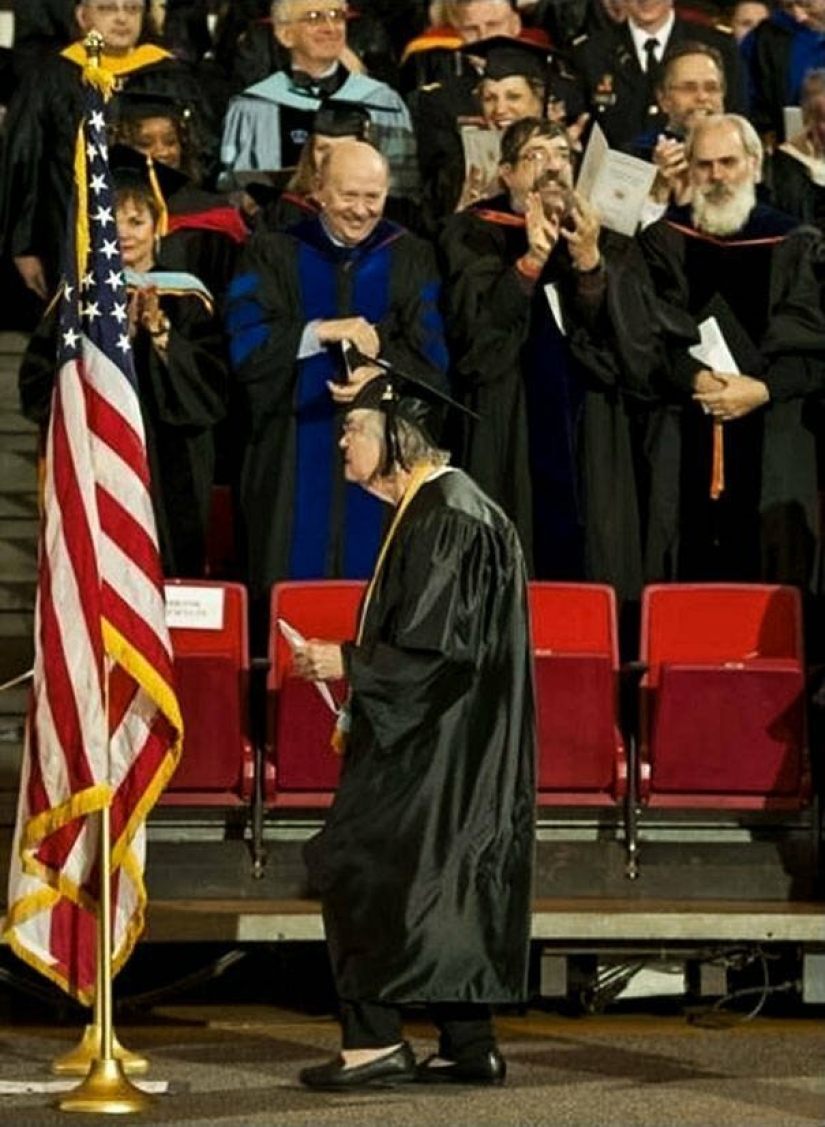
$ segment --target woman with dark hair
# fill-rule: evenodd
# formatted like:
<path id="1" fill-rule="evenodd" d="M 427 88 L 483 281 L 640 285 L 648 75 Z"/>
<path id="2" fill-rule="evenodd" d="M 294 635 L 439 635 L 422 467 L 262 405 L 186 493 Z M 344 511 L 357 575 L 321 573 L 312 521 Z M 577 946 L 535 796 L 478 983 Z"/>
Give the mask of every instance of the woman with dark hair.
<path id="1" fill-rule="evenodd" d="M 151 158 L 162 180 L 161 188 L 168 213 L 167 229 L 163 233 L 162 261 L 167 268 L 189 271 L 203 281 L 216 298 L 221 299 L 235 270 L 238 253 L 250 233 L 246 218 L 233 197 L 205 189 L 197 117 L 192 106 L 172 97 L 154 93 L 127 93 L 120 98 L 120 118 L 110 131 L 112 142 L 127 147 L 134 154 L 144 154 Z M 144 161 L 138 156 L 139 167 Z"/>

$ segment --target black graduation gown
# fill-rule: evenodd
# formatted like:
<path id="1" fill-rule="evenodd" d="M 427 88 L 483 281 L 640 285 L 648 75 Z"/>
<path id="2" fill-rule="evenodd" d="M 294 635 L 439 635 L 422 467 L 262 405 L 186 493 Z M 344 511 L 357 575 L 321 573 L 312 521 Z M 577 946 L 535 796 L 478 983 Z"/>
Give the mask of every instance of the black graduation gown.
<path id="1" fill-rule="evenodd" d="M 166 361 L 155 352 L 148 334 L 141 328 L 132 342 L 150 473 L 152 500 L 156 519 L 163 572 L 168 577 L 196 577 L 204 575 L 207 522 L 214 471 L 213 426 L 225 416 L 227 395 L 227 370 L 219 323 L 206 303 L 196 295 L 166 292 L 159 273 L 160 305 L 172 324 Z M 19 371 L 20 404 L 26 417 L 44 424 L 49 414 L 55 369 L 58 303 L 54 304 L 30 340 Z"/>
<path id="2" fill-rule="evenodd" d="M 780 147 L 771 155 L 766 174 L 769 180 L 770 203 L 780 210 L 795 217 L 803 223 L 812 225 L 825 232 L 825 184 L 817 183 L 813 178 L 807 165 Z"/>
<path id="3" fill-rule="evenodd" d="M 40 66 L 46 58 L 76 38 L 78 30 L 75 20 L 75 10 L 77 6 L 75 0 L 17 0 L 14 4 L 14 37 L 13 50 L 15 71 L 18 79 L 23 79 L 32 68 Z"/>
<path id="4" fill-rule="evenodd" d="M 51 289 L 57 286 L 72 188 L 76 134 L 83 110 L 83 88 L 80 68 L 61 54 L 47 60 L 18 88 L 6 118 L 0 198 L 4 252 L 10 256 L 36 255 L 44 261 Z M 198 87 L 185 66 L 170 56 L 119 76 L 117 87 L 131 91 L 170 95 L 183 104 L 200 106 L 203 101 Z M 115 122 L 118 111 L 118 94 L 114 94 L 107 106 L 107 120 Z"/>
<path id="5" fill-rule="evenodd" d="M 534 831 L 535 735 L 525 571 L 514 528 L 465 474 L 450 469 L 422 486 L 401 518 L 373 590 L 359 643 L 344 646 L 345 666 L 351 689 L 352 721 L 339 785 L 323 829 L 305 848 L 311 884 L 321 893 L 325 929 L 338 993 L 344 999 L 392 1003 L 446 1001 L 513 1003 L 525 997 Z"/>
<path id="6" fill-rule="evenodd" d="M 819 530 L 815 436 L 808 409 L 825 388 L 825 320 L 815 268 L 822 240 L 815 228 L 798 226 L 793 218 L 760 203 L 742 229 L 729 239 L 714 239 L 695 231 L 688 208 L 676 208 L 643 232 L 640 240 L 660 302 L 696 325 L 715 309 L 710 305 L 721 297 L 727 303 L 718 316 L 741 371 L 762 380 L 771 391 L 768 405 L 724 426 L 725 490 L 717 501 L 710 500 L 712 423 L 691 400 L 692 378 L 705 365 L 689 356 L 685 342 L 673 338 L 669 352 L 669 401 L 660 410 L 656 438 L 650 449 L 653 464 L 648 574 L 651 579 L 714 580 L 788 582 L 807 588 L 813 581 Z"/>
<path id="7" fill-rule="evenodd" d="M 445 386 L 446 352 L 438 308 L 439 286 L 431 247 L 401 227 L 383 220 L 367 239 L 355 248 L 338 247 L 328 239 L 320 218 L 310 218 L 283 232 L 258 231 L 245 250 L 226 305 L 233 366 L 245 401 L 249 434 L 241 482 L 242 504 L 248 539 L 250 585 L 255 596 L 265 595 L 272 583 L 282 578 L 366 577 L 372 572 L 380 539 L 382 505 L 344 479 L 339 446 L 341 413 L 329 395 L 326 380 L 344 377 L 339 349 L 330 348 L 298 361 L 299 346 L 307 321 L 362 315 L 378 327 L 382 359 L 426 382 Z"/>
<path id="8" fill-rule="evenodd" d="M 516 271 L 515 262 L 528 248 L 522 219 L 514 214 L 506 197 L 498 197 L 452 218 L 444 226 L 442 239 L 447 315 L 459 392 L 481 418 L 465 424 L 460 463 L 505 510 L 517 526 L 529 560 L 534 547 L 536 576 L 551 579 L 588 579 L 613 583 L 621 597 L 637 597 L 642 583 L 641 553 L 642 517 L 637 508 L 637 437 L 664 361 L 644 267 L 632 241 L 603 231 L 600 249 L 607 265 L 604 294 L 594 308 L 579 292 L 579 281 L 564 247 L 554 253 L 532 291 Z M 563 339 L 551 315 L 544 288 L 549 283 L 558 283 L 567 334 Z"/>

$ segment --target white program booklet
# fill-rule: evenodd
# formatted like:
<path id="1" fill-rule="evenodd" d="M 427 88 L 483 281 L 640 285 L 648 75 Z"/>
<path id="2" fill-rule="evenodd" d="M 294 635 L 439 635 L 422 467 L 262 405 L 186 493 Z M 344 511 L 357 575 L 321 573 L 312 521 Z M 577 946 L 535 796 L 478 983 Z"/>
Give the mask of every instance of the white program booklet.
<path id="1" fill-rule="evenodd" d="M 465 165 L 465 193 L 472 188 L 472 199 L 480 199 L 494 196 L 500 191 L 499 170 L 501 131 L 482 126 L 470 125 L 462 125 L 460 129 Z"/>
<path id="2" fill-rule="evenodd" d="M 624 235 L 632 236 L 636 231 L 656 175 L 656 167 L 651 163 L 610 148 L 602 130 L 596 122 L 592 128 L 589 141 L 580 167 L 576 189 L 599 214 L 603 226 Z"/>
<path id="3" fill-rule="evenodd" d="M 302 634 L 284 619 L 279 617 L 276 624 L 293 652 L 305 646 L 307 641 Z M 312 683 L 329 709 L 337 716 L 340 710 L 327 684 L 321 680 Z"/>
<path id="4" fill-rule="evenodd" d="M 739 369 L 715 317 L 708 317 L 698 325 L 700 336 L 700 343 L 689 348 L 689 354 L 693 357 L 706 365 L 711 371 L 738 374 Z"/>

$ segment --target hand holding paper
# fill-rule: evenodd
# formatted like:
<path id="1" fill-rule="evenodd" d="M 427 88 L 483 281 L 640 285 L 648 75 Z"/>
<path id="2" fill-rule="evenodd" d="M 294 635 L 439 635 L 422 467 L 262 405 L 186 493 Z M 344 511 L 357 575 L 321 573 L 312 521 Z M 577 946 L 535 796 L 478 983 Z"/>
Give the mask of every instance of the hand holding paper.
<path id="1" fill-rule="evenodd" d="M 320 695 L 331 711 L 337 715 L 340 710 L 331 693 L 326 681 L 339 679 L 344 675 L 340 644 L 306 639 L 284 619 L 280 618 L 276 621 L 279 629 L 291 647 L 295 671 L 300 676 L 314 683 Z"/>
<path id="2" fill-rule="evenodd" d="M 697 377 L 693 399 L 699 403 L 705 412 L 724 422 L 732 421 L 765 404 L 769 398 L 768 388 L 763 381 L 739 373 L 735 360 L 716 318 L 711 316 L 699 323 L 700 343 L 689 350 L 694 358 L 707 365 L 711 379 Z"/>

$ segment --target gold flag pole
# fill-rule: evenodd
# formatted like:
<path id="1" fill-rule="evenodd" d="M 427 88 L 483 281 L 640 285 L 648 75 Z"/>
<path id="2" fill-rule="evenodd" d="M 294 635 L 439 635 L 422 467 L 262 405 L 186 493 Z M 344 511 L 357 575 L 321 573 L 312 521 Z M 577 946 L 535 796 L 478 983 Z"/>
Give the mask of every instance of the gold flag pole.
<path id="1" fill-rule="evenodd" d="M 102 1025 L 101 1004 L 105 991 L 103 979 L 103 960 L 100 956 L 99 944 L 96 971 L 96 984 L 93 1019 L 86 1027 L 80 1042 L 76 1047 L 55 1060 L 52 1065 L 52 1071 L 58 1075 L 69 1075 L 86 1076 L 102 1045 Z M 142 1074 L 148 1070 L 148 1060 L 123 1048 L 115 1036 L 113 1040 L 113 1052 L 128 1074 Z M 93 29 L 84 40 L 88 63 L 91 68 L 100 69 L 104 45 L 103 35 Z"/>
<path id="2" fill-rule="evenodd" d="M 111 772 L 109 772 L 110 788 L 99 814 L 99 891 L 97 909 L 95 1020 L 91 1036 L 99 1039 L 85 1079 L 58 1103 L 60 1110 L 97 1113 L 123 1113 L 144 1111 L 152 1104 L 153 1098 L 137 1087 L 127 1078 L 122 1061 L 115 1056 L 114 1047 L 112 982 L 113 973 L 112 930 Z M 92 30 L 83 42 L 88 57 L 83 76 L 85 82 L 99 89 L 105 99 L 111 93 L 113 78 L 100 67 L 105 44 L 102 35 Z M 109 724 L 109 668 L 104 666 L 103 691 L 103 721 L 107 743 L 110 739 Z M 87 258 L 89 251 L 85 211 L 83 233 L 76 250 L 79 260 Z M 79 261 L 78 269 L 80 275 L 86 263 Z M 85 163 L 79 171 L 85 178 Z"/>
<path id="3" fill-rule="evenodd" d="M 103 991 L 102 980 L 102 960 L 98 957 L 96 971 L 96 989 L 92 1022 L 86 1026 L 79 1044 L 55 1060 L 52 1065 L 52 1071 L 57 1075 L 83 1077 L 87 1075 L 91 1064 L 98 1052 L 101 1044 L 101 1000 Z M 113 1032 L 113 1053 L 116 1059 L 120 1061 L 127 1075 L 141 1075 L 147 1073 L 149 1066 L 149 1059 L 123 1047 Z"/>
<path id="4" fill-rule="evenodd" d="M 108 802 L 100 812 L 100 891 L 97 916 L 98 960 L 96 1007 L 100 1017 L 98 1054 L 92 1061 L 85 1080 L 76 1088 L 60 1100 L 58 1105 L 61 1110 L 97 1113 L 126 1113 L 146 1110 L 153 1102 L 152 1097 L 137 1087 L 127 1078 L 122 1062 L 115 1057 L 112 1015 L 112 957 L 110 808 Z"/>

